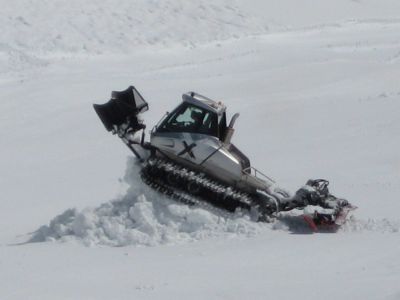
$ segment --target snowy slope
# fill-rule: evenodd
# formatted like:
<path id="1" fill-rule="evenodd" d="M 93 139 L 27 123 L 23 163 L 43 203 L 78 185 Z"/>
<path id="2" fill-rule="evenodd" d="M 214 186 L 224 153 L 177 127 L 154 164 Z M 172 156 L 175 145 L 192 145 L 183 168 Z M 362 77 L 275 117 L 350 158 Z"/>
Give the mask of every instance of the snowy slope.
<path id="1" fill-rule="evenodd" d="M 49 1 L 3 2 L 0 14 L 0 137 L 0 190 L 0 299 L 157 299 L 161 298 L 260 299 L 324 298 L 331 299 L 399 299 L 400 259 L 399 254 L 400 130 L 400 70 L 400 4 L 396 1 L 279 1 L 159 1 Z M 359 207 L 350 223 L 336 234 L 303 234 L 297 225 L 285 219 L 272 224 L 258 224 L 238 215 L 227 217 L 197 208 L 191 209 L 172 202 L 146 189 L 136 177 L 128 149 L 105 131 L 91 107 L 91 103 L 107 101 L 111 90 L 121 90 L 133 83 L 150 103 L 150 111 L 143 116 L 149 127 L 178 102 L 183 91 L 194 90 L 226 103 L 230 113 L 241 112 L 233 142 L 252 158 L 253 164 L 273 177 L 283 186 L 294 191 L 309 178 L 324 177 L 330 179 L 333 194 L 345 197 Z M 38 243 L 24 243 L 31 238 Z"/>
<path id="2" fill-rule="evenodd" d="M 398 14 L 400 4 L 395 0 L 386 0 L 383 6 L 380 1 L 372 0 L 355 1 L 345 0 L 332 1 L 326 0 L 320 1 L 308 0 L 298 1 L 288 0 L 274 1 L 246 0 L 216 0 L 211 3 L 205 0 L 188 1 L 178 0 L 149 1 L 145 0 L 94 1 L 90 0 L 79 1 L 51 0 L 38 1 L 20 0 L 12 2 L 2 0 L 0 16 L 0 59 L 1 73 L 23 69 L 29 66 L 41 67 L 52 57 L 68 57 L 72 55 L 131 54 L 144 47 L 157 46 L 164 48 L 176 44 L 186 47 L 193 47 L 204 43 L 280 31 L 306 28 L 313 29 L 328 27 L 336 27 L 347 21 L 395 21 L 399 19 Z"/>

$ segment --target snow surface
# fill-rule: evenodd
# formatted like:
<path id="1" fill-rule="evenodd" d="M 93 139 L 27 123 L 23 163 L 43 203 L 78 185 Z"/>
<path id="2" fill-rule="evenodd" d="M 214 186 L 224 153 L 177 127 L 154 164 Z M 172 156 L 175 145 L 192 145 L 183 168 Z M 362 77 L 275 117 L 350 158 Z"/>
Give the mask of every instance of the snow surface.
<path id="1" fill-rule="evenodd" d="M 400 186 L 400 34 L 400 3 L 396 1 L 359 0 L 315 1 L 273 0 L 162 1 L 21 1 L 1 1 L 0 20 L 0 150 L 0 191 L 0 299 L 182 299 L 267 299 L 319 298 L 334 299 L 400 299 L 400 234 L 399 202 Z M 230 113 L 241 112 L 233 142 L 252 159 L 252 164 L 274 178 L 282 186 L 294 191 L 309 178 L 321 177 L 331 180 L 331 191 L 359 207 L 350 220 L 338 233 L 310 233 L 295 215 L 283 216 L 273 224 L 255 223 L 245 214 L 227 215 L 194 207 L 190 208 L 164 198 L 141 184 L 129 151 L 117 139 L 106 132 L 90 105 L 107 101 L 111 90 L 121 90 L 134 83 L 151 105 L 144 117 L 149 128 L 177 104 L 183 91 L 193 90 L 225 102 Z"/>

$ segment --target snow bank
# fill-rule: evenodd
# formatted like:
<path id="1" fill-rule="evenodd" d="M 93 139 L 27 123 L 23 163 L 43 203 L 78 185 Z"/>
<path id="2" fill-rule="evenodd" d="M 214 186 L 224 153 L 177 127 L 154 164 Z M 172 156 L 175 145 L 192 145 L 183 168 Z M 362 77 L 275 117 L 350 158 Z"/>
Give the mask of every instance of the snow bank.
<path id="1" fill-rule="evenodd" d="M 124 180 L 130 185 L 124 196 L 95 208 L 88 208 L 81 211 L 74 209 L 69 209 L 54 218 L 49 225 L 43 226 L 33 234 L 29 242 L 35 242 L 59 240 L 63 241 L 76 240 L 88 245 L 98 244 L 102 245 L 119 246 L 131 245 L 142 246 L 153 246 L 163 244 L 173 244 L 201 240 L 207 238 L 240 236 L 245 237 L 253 236 L 269 228 L 269 224 L 252 222 L 248 215 L 239 212 L 229 216 L 208 211 L 202 208 L 188 206 L 174 202 L 153 191 L 142 183 L 138 174 L 139 167 L 135 165 L 135 159 L 129 158 L 127 165 L 127 170 Z"/>
<path id="2" fill-rule="evenodd" d="M 119 198 L 94 208 L 87 208 L 81 211 L 74 209 L 69 209 L 57 216 L 47 225 L 42 226 L 31 237 L 30 242 L 56 241 L 54 240 L 69 241 L 73 240 L 81 242 L 87 246 L 94 245 L 124 246 L 128 245 L 145 246 L 154 246 L 164 244 L 174 244 L 218 237 L 248 237 L 272 230 L 288 231 L 294 233 L 311 233 L 310 229 L 300 216 L 300 210 L 281 215 L 276 222 L 270 224 L 253 222 L 247 213 L 239 212 L 232 214 L 221 213 L 217 210 L 209 211 L 203 208 L 186 206 L 173 201 L 152 190 L 142 183 L 138 173 L 139 169 L 134 158 L 129 158 L 124 180 L 129 186 L 125 194 Z M 400 222 L 385 220 L 362 220 L 353 217 L 341 228 L 341 232 L 354 232 L 371 231 L 387 233 L 395 233 L 400 231 Z"/>

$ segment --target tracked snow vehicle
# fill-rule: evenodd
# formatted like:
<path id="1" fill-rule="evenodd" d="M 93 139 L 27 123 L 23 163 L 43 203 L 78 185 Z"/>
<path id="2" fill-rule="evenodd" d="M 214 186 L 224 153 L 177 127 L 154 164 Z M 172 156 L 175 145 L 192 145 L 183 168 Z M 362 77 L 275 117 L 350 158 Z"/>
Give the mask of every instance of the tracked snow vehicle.
<path id="1" fill-rule="evenodd" d="M 312 225 L 325 224 L 338 224 L 343 221 L 348 211 L 354 208 L 346 200 L 337 198 L 328 192 L 328 180 L 310 180 L 293 196 L 276 186 L 273 180 L 252 166 L 249 159 L 231 142 L 235 123 L 239 115 L 235 113 L 228 124 L 225 105 L 193 92 L 183 94 L 181 103 L 171 112 L 166 114 L 150 132 L 150 142 L 145 139 L 145 127 L 139 115 L 148 110 L 148 104 L 134 87 L 130 86 L 126 91 L 112 91 L 111 100 L 104 104 L 94 104 L 94 109 L 107 130 L 117 135 L 123 141 L 142 163 L 141 176 L 144 182 L 159 191 L 181 202 L 198 205 L 211 205 L 232 212 L 239 208 L 249 210 L 257 220 L 268 220 L 279 212 L 312 205 L 321 208 L 308 215 L 306 220 Z"/>

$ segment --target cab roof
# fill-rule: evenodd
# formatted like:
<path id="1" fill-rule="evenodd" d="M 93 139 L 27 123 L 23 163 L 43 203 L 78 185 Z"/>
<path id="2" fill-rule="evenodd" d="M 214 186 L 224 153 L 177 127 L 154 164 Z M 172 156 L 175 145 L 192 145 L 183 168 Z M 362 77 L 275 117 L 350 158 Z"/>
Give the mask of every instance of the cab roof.
<path id="1" fill-rule="evenodd" d="M 188 92 L 182 95 L 183 102 L 185 102 L 198 106 L 202 108 L 213 112 L 220 116 L 226 111 L 226 107 L 222 102 L 218 101 L 218 102 L 204 96 L 196 93 L 194 92 Z"/>

